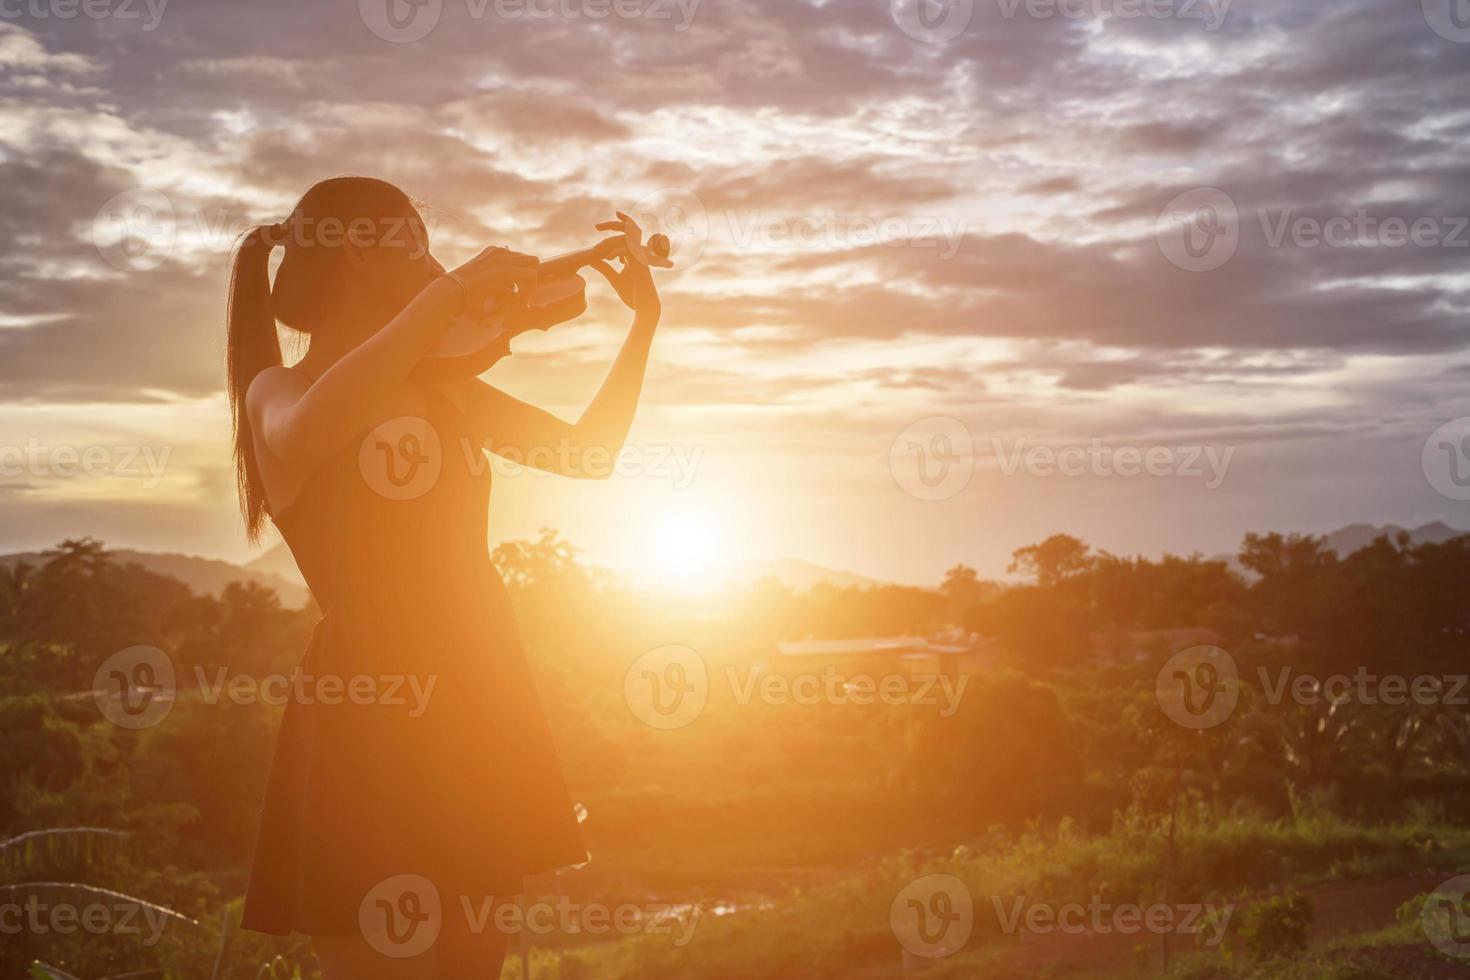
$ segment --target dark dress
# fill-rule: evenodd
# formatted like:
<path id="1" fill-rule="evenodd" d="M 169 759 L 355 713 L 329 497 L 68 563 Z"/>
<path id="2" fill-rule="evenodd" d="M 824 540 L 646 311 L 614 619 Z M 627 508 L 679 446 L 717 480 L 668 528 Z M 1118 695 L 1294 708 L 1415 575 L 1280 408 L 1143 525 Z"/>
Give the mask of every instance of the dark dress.
<path id="1" fill-rule="evenodd" d="M 323 612 L 302 662 L 303 682 L 287 704 L 275 749 L 243 916 L 244 927 L 268 933 L 346 934 L 358 931 L 358 907 L 376 884 L 396 875 L 420 875 L 432 881 L 446 910 L 459 907 L 459 896 L 514 895 L 522 889 L 522 876 L 584 861 L 586 853 L 502 579 L 489 559 L 486 540 L 491 469 L 452 402 L 428 390 L 425 417 L 402 417 L 365 432 L 312 474 L 298 498 L 275 521 Z M 429 692 L 422 712 L 406 677 Z"/>

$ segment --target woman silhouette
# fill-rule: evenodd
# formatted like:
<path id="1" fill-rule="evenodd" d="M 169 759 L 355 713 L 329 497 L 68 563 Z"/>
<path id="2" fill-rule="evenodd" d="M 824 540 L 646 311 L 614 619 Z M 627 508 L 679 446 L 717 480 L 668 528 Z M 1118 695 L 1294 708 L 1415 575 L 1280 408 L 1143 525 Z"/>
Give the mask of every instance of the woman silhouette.
<path id="1" fill-rule="evenodd" d="M 426 227 L 406 194 L 382 180 L 341 176 L 313 185 L 283 223 L 252 230 L 235 255 L 228 310 L 228 386 L 233 409 L 238 487 L 249 538 L 256 541 L 267 518 L 280 530 L 322 610 L 278 734 L 244 912 L 247 929 L 310 935 L 326 979 L 498 977 L 508 934 L 486 904 L 519 894 L 524 875 L 580 862 L 586 855 L 502 581 L 486 553 L 490 474 L 481 446 L 572 476 L 606 476 L 575 463 L 580 458 L 615 459 L 632 423 L 661 306 L 647 268 L 626 258 L 641 232 L 627 217 L 598 226 L 626 235 L 609 250 L 623 265 L 593 264 L 634 311 L 632 329 L 598 394 L 574 425 L 476 380 L 431 384 L 414 378 L 415 367 L 462 311 L 482 310 L 487 299 L 511 300 L 535 280 L 536 258 L 492 247 L 449 273 L 429 255 Z M 283 366 L 276 324 L 307 334 L 310 346 L 298 364 Z M 268 262 L 276 245 L 285 248 L 272 288 Z"/>

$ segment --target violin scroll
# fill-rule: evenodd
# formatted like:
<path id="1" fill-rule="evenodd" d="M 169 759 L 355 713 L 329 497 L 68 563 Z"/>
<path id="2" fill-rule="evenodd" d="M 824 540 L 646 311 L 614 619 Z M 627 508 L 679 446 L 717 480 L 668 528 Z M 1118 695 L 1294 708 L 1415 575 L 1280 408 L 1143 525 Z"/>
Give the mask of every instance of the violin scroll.
<path id="1" fill-rule="evenodd" d="M 620 221 L 600 224 L 598 229 L 624 231 L 593 246 L 541 261 L 537 285 L 525 296 L 525 301 L 510 307 L 489 307 L 482 311 L 468 311 L 448 327 L 433 351 L 421 360 L 414 375 L 431 380 L 448 380 L 475 377 L 509 354 L 509 341 L 515 336 L 530 330 L 545 330 L 578 317 L 587 310 L 586 282 L 577 271 L 613 257 L 655 268 L 672 268 L 671 243 L 667 235 L 655 233 L 642 243 L 640 229 L 625 215 L 619 212 Z"/>

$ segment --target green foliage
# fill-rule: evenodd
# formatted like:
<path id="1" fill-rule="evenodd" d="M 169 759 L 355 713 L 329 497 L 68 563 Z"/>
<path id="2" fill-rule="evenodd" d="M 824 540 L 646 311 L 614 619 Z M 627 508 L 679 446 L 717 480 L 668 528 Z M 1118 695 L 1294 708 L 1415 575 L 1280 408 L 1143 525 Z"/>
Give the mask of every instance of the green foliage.
<path id="1" fill-rule="evenodd" d="M 1314 915 L 1314 901 L 1308 896 L 1289 890 L 1285 893 L 1252 903 L 1245 911 L 1240 932 L 1241 945 L 1247 954 L 1258 960 L 1295 956 L 1306 950 Z"/>
<path id="2" fill-rule="evenodd" d="M 1062 535 L 1016 554 L 1027 585 L 999 586 L 958 565 L 939 590 L 904 587 L 790 589 L 772 581 L 687 603 L 628 591 L 586 569 L 569 543 L 551 531 L 495 549 L 575 795 L 592 811 L 586 830 L 598 870 L 618 885 L 698 897 L 741 875 L 758 879 L 736 915 L 703 917 L 688 947 L 659 936 L 579 937 L 564 962 L 545 949 L 532 954 L 538 977 L 884 977 L 901 967 L 888 920 L 891 898 L 916 875 L 956 873 L 978 898 L 975 936 L 963 954 L 929 969 L 934 978 L 1034 976 L 1004 965 L 1009 938 L 990 915 L 990 897 L 1024 895 L 1036 902 L 1155 902 L 1164 891 L 1169 816 L 1175 817 L 1169 900 L 1204 903 L 1294 884 L 1470 866 L 1470 835 L 1458 817 L 1470 792 L 1470 715 L 1463 708 L 1272 703 L 1258 678 L 1282 671 L 1329 673 L 1389 661 L 1397 673 L 1453 671 L 1466 651 L 1463 598 L 1444 583 L 1470 580 L 1470 550 L 1462 543 L 1416 547 L 1386 542 L 1343 560 L 1308 538 L 1249 537 L 1243 558 L 1258 577 L 1249 583 L 1219 561 L 1167 556 L 1157 561 L 1108 555 Z M 314 614 L 282 609 L 270 592 L 238 584 L 211 598 L 112 559 L 97 542 L 75 541 L 0 577 L 0 780 L 0 837 L 38 829 L 88 826 L 129 832 L 126 847 L 96 847 L 74 832 L 42 836 L 5 864 L 6 885 L 53 879 L 121 891 L 203 922 L 144 950 L 117 935 L 86 942 L 54 936 L 5 949 L 0 968 L 16 976 L 34 956 L 87 977 L 122 968 L 162 968 L 170 980 L 205 976 L 230 921 L 228 978 L 313 976 L 307 944 L 237 930 L 254 826 L 280 709 L 206 699 L 195 677 L 289 671 L 304 647 Z M 736 698 L 728 676 L 785 679 L 816 667 L 774 654 L 773 640 L 924 633 L 949 624 L 999 640 L 951 712 L 911 705 L 786 704 Z M 1302 907 L 1281 897 L 1243 914 L 1241 941 L 1271 958 L 1187 963 L 1196 980 L 1373 980 L 1413 937 L 1408 917 L 1389 949 L 1305 950 Z M 1241 668 L 1240 705 L 1225 723 L 1200 732 L 1180 727 L 1160 712 L 1153 685 L 1177 627 L 1214 628 Z M 133 642 L 160 645 L 176 660 L 182 686 L 168 719 L 142 732 L 121 730 L 101 720 L 88 690 L 100 659 Z M 635 718 L 622 697 L 627 667 L 647 649 L 676 641 L 700 650 L 712 680 L 706 708 L 687 728 L 658 732 Z M 899 668 L 884 658 L 836 662 L 841 671 L 879 676 Z"/>

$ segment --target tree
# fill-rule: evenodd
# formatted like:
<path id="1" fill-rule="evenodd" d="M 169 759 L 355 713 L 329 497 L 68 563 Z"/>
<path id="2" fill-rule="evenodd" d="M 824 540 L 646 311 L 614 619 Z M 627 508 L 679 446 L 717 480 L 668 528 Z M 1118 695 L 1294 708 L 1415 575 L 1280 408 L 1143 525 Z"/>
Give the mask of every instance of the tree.
<path id="1" fill-rule="evenodd" d="M 578 550 L 562 538 L 554 528 L 542 528 L 534 541 L 519 539 L 503 542 L 492 551 L 491 558 L 511 590 L 524 590 L 539 586 L 584 589 L 590 585 L 591 580 L 586 568 L 578 559 Z"/>
<path id="2" fill-rule="evenodd" d="M 1039 544 L 1016 550 L 1007 571 L 1031 576 L 1036 584 L 1044 588 L 1054 587 L 1092 567 L 1093 560 L 1089 557 L 1090 547 L 1078 539 L 1067 534 L 1056 534 Z"/>
<path id="3" fill-rule="evenodd" d="M 1260 577 L 1251 589 L 1253 611 L 1262 632 L 1278 636 L 1293 635 L 1318 641 L 1324 636 L 1333 617 L 1341 614 L 1340 579 L 1334 573 L 1339 562 L 1336 553 L 1328 549 L 1323 538 L 1294 534 L 1287 536 L 1273 533 L 1268 535 L 1246 534 L 1239 557 L 1241 563 Z"/>
<path id="4" fill-rule="evenodd" d="M 948 603 L 948 619 L 951 624 L 959 625 L 965 622 L 966 615 L 982 598 L 985 592 L 984 585 L 980 582 L 976 570 L 960 563 L 946 573 L 941 589 Z"/>

